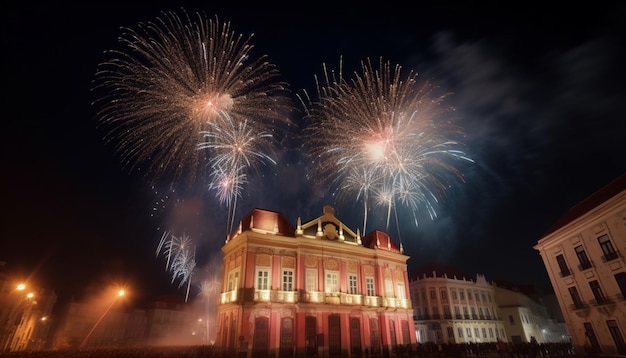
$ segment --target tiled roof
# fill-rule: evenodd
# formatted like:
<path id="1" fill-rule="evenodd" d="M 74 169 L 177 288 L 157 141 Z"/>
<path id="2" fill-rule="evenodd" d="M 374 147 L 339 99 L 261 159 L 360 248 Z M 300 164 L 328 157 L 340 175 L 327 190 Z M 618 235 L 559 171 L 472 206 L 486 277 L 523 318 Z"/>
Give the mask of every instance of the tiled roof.
<path id="1" fill-rule="evenodd" d="M 244 231 L 252 228 L 260 230 L 264 230 L 270 232 L 275 232 L 278 234 L 286 236 L 294 236 L 295 230 L 294 228 L 284 216 L 280 213 L 263 209 L 255 208 L 242 219 L 240 223 L 240 227 Z M 238 226 L 232 234 L 231 232 L 231 237 L 235 236 L 239 228 Z"/>
<path id="2" fill-rule="evenodd" d="M 390 251 L 400 253 L 400 249 L 387 234 L 381 231 L 374 230 L 362 238 L 362 246 L 374 249 L 376 248 Z"/>

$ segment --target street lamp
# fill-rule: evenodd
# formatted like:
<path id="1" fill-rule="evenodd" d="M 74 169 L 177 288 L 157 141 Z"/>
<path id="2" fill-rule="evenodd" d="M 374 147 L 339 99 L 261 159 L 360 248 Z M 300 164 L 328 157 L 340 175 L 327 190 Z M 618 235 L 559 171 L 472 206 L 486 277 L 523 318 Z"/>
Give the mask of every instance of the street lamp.
<path id="1" fill-rule="evenodd" d="M 5 318 L 5 323 L 2 330 L 0 333 L 0 349 L 5 350 L 14 350 L 19 348 L 24 342 L 25 332 L 20 332 L 26 329 L 25 325 L 32 314 L 32 309 L 29 304 L 37 303 L 33 300 L 34 294 L 30 292 L 22 297 L 22 293 L 26 288 L 26 284 L 20 283 L 15 288 L 16 295 L 11 295 L 8 302 L 8 309 Z"/>
<path id="2" fill-rule="evenodd" d="M 125 295 L 125 291 L 121 288 L 117 293 L 117 294 L 111 303 L 100 317 L 96 322 L 84 339 L 81 343 L 78 348 L 83 348 L 94 331 L 99 324 L 107 314 L 113 306 L 119 297 L 121 297 Z"/>

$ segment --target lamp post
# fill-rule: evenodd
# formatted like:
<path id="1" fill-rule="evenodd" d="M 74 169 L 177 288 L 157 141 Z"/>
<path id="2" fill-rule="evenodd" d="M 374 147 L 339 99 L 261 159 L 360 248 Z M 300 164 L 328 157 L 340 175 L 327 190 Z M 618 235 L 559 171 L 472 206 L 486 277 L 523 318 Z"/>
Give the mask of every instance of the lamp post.
<path id="1" fill-rule="evenodd" d="M 3 331 L 0 335 L 0 349 L 9 351 L 18 349 L 20 343 L 18 338 L 22 335 L 17 335 L 18 331 L 22 330 L 26 319 L 25 316 L 26 314 L 30 315 L 32 312 L 32 308 L 28 306 L 28 303 L 32 303 L 34 295 L 31 291 L 22 297 L 22 291 L 26 290 L 26 285 L 23 283 L 19 283 L 15 289 L 18 295 L 11 295 L 9 302 L 9 307 L 7 311 L 6 322 Z"/>
<path id="2" fill-rule="evenodd" d="M 111 303 L 100 317 L 96 322 L 84 339 L 81 343 L 78 348 L 83 348 L 86 344 L 89 338 L 99 324 L 107 314 L 116 302 L 118 298 L 124 296 L 125 292 L 123 289 L 122 289 L 117 292 L 117 294 Z"/>

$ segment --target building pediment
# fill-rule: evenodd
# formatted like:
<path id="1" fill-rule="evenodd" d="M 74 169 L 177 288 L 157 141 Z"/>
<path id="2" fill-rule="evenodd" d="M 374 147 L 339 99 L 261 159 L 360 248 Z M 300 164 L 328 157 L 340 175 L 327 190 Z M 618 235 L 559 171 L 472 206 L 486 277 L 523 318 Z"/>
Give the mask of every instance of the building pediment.
<path id="1" fill-rule="evenodd" d="M 326 205 L 323 210 L 323 215 L 302 224 L 299 218 L 296 230 L 296 235 L 306 237 L 322 239 L 332 241 L 337 241 L 350 242 L 361 245 L 360 234 L 358 228 L 356 233 L 343 224 L 340 220 L 336 218 L 334 209 L 330 206 Z"/>

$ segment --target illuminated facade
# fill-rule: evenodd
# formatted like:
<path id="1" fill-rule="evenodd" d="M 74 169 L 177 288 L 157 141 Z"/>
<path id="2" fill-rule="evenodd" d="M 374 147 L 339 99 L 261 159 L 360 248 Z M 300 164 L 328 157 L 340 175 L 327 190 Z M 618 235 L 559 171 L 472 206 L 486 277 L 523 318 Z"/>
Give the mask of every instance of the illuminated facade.
<path id="1" fill-rule="evenodd" d="M 500 315 L 504 326 L 504 330 L 507 334 L 508 340 L 514 343 L 530 343 L 532 342 L 543 343 L 564 342 L 558 338 L 567 332 L 555 332 L 555 326 L 550 318 L 546 307 L 536 294 L 529 295 L 521 291 L 519 287 L 496 282 L 494 286 L 495 290 L 495 300 L 499 308 Z"/>
<path id="2" fill-rule="evenodd" d="M 361 238 L 359 231 L 353 232 L 335 217 L 333 208 L 326 206 L 322 216 L 302 224 L 300 218 L 295 229 L 280 213 L 256 209 L 243 218 L 237 230 L 229 236 L 222 250 L 224 254 L 223 281 L 218 309 L 216 347 L 249 357 L 298 357 L 302 356 L 351 357 L 381 355 L 393 352 L 400 345 L 405 346 L 416 342 L 409 291 L 406 261 L 410 258 L 384 233 L 375 231 Z"/>
<path id="3" fill-rule="evenodd" d="M 9 274 L 5 269 L 5 263 L 0 261 L 0 352 L 35 350 L 46 348 L 48 335 L 50 328 L 52 310 L 57 300 L 56 294 L 52 291 L 38 287 L 34 287 L 29 283 L 21 283 Z"/>
<path id="4" fill-rule="evenodd" d="M 626 249 L 626 173 L 569 210 L 533 247 L 540 252 L 574 345 L 578 352 L 585 353 L 585 345 L 599 353 L 610 355 L 626 355 L 626 340 L 623 336 L 626 332 L 626 264 L 622 251 Z"/>
<path id="5" fill-rule="evenodd" d="M 429 264 L 419 269 L 414 273 L 415 279 L 411 278 L 410 289 L 415 315 L 415 329 L 417 333 L 418 342 L 423 343 L 429 342 L 442 343 L 478 343 L 502 341 L 508 341 L 495 299 L 493 286 L 487 281 L 483 275 L 477 275 L 475 280 L 468 279 L 462 274 L 455 274 L 451 272 L 435 271 L 430 269 L 434 264 Z"/>

